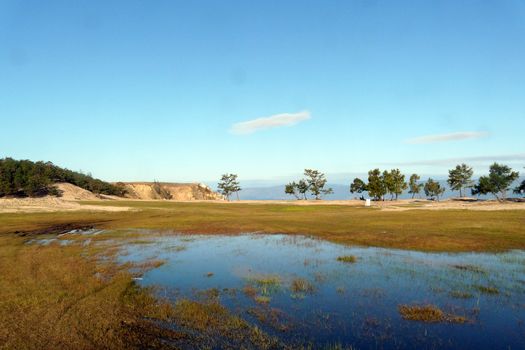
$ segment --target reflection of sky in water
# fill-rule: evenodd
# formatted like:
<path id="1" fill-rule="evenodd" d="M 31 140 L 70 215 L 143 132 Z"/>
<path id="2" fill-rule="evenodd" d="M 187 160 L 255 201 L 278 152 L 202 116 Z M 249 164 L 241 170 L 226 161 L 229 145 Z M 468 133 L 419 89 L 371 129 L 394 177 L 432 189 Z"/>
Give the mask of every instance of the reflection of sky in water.
<path id="1" fill-rule="evenodd" d="M 272 292 L 269 307 L 279 309 L 287 315 L 286 321 L 292 328 L 283 334 L 269 324 L 258 324 L 265 330 L 286 340 L 305 340 L 320 344 L 339 342 L 359 348 L 506 348 L 519 349 L 525 341 L 525 251 L 516 251 L 500 254 L 436 254 L 376 248 L 347 247 L 300 236 L 275 235 L 201 236 L 172 235 L 155 238 L 157 244 L 143 244 L 129 245 L 121 261 L 137 261 L 153 257 L 166 260 L 166 264 L 145 274 L 141 283 L 145 285 L 156 285 L 160 296 L 196 298 L 196 290 L 214 288 L 239 290 L 234 294 L 222 292 L 219 301 L 254 324 L 259 322 L 246 311 L 254 307 L 262 307 L 241 292 L 251 277 L 263 274 L 279 275 L 282 280 L 281 286 Z M 402 320 L 398 313 L 398 304 L 431 303 L 448 312 L 469 317 L 476 322 L 468 324 L 426 324 Z M 315 291 L 298 299 L 290 289 L 291 280 L 298 277 L 308 279 L 315 287 Z M 346 264 L 335 260 L 339 255 L 354 255 L 358 257 L 358 263 Z M 476 286 L 492 286 L 498 288 L 499 294 L 492 295 L 481 292 Z M 483 271 L 462 270 L 452 265 L 472 265 Z M 468 298 L 453 298 L 451 292 L 465 292 L 472 295 Z"/>

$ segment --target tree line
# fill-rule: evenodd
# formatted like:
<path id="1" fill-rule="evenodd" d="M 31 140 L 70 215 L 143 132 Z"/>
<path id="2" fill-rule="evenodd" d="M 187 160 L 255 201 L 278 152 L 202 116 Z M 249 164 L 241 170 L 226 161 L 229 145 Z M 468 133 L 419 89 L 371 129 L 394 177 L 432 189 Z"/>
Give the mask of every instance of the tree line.
<path id="1" fill-rule="evenodd" d="M 53 185 L 58 182 L 67 182 L 97 194 L 101 194 L 123 196 L 126 192 L 123 185 L 116 185 L 94 178 L 89 174 L 84 174 L 59 167 L 50 162 L 35 162 L 28 160 L 15 160 L 11 158 L 0 159 L 0 197 L 8 196 L 27 197 L 25 196 L 33 197 L 47 195 L 53 195 L 60 196 L 60 191 Z"/>
<path id="2" fill-rule="evenodd" d="M 399 169 L 381 170 L 378 168 L 368 171 L 367 183 L 359 178 L 355 178 L 350 186 L 350 192 L 360 194 L 367 192 L 374 201 L 384 201 L 388 195 L 391 200 L 397 200 L 399 195 L 408 189 L 408 193 L 414 198 L 424 192 L 427 198 L 438 201 L 446 189 L 440 182 L 430 178 L 424 183 L 420 182 L 421 178 L 418 174 L 411 174 L 407 182 Z M 447 182 L 451 190 L 458 191 L 460 198 L 464 196 L 466 190 L 470 188 L 472 195 L 483 195 L 492 194 L 500 201 L 505 200 L 512 184 L 519 176 L 518 172 L 505 165 L 494 163 L 490 166 L 489 174 L 479 177 L 477 184 L 472 178 L 474 173 L 472 167 L 463 163 L 450 170 Z M 305 169 L 304 173 L 305 178 L 298 181 L 294 181 L 285 185 L 284 192 L 298 199 L 308 200 L 307 193 L 309 193 L 319 200 L 324 195 L 333 193 L 332 188 L 325 188 L 327 181 L 325 175 L 317 170 Z M 514 193 L 521 194 L 525 193 L 525 180 L 514 189 Z"/>
<path id="3" fill-rule="evenodd" d="M 390 194 L 392 199 L 396 199 L 404 190 L 408 189 L 408 193 L 412 194 L 412 199 L 423 191 L 428 198 L 439 200 L 440 196 L 445 192 L 445 187 L 430 177 L 424 184 L 418 181 L 422 178 L 417 174 L 412 174 L 407 184 L 404 175 L 400 173 L 399 169 L 386 170 L 382 172 L 377 168 L 368 172 L 368 184 L 356 177 L 350 187 L 350 193 L 361 193 L 365 191 L 375 200 L 385 200 L 385 195 Z M 494 163 L 490 166 L 488 175 L 481 176 L 476 184 L 472 178 L 474 173 L 472 167 L 463 163 L 449 170 L 447 182 L 451 190 L 459 192 L 460 197 L 463 197 L 466 189 L 471 188 L 471 195 L 483 195 L 492 194 L 500 201 L 505 200 L 512 184 L 519 177 L 519 173 L 505 165 Z M 519 186 L 514 189 L 514 193 L 523 193 L 525 190 L 525 180 Z"/>

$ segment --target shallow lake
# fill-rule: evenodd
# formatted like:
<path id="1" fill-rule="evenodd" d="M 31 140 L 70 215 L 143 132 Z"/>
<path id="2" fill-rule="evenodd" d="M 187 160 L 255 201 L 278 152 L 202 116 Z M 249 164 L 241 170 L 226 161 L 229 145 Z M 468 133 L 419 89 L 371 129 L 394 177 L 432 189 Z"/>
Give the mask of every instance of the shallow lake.
<path id="1" fill-rule="evenodd" d="M 213 295 L 233 313 L 288 343 L 297 344 L 311 344 L 315 348 L 332 345 L 351 346 L 358 349 L 376 348 L 453 349 L 524 349 L 525 340 L 525 251 L 517 251 L 495 254 L 439 254 L 376 248 L 350 247 L 302 236 L 249 234 L 232 236 L 171 234 L 155 236 L 142 244 L 128 244 L 119 260 L 136 262 L 154 258 L 167 261 L 164 265 L 146 272 L 138 281 L 143 286 L 154 286 L 158 296 L 175 301 L 184 298 L 199 300 L 205 295 Z M 429 304 L 439 308 L 444 315 L 442 320 L 430 323 L 402 318 L 400 311 L 403 306 L 423 306 Z M 342 256 L 355 257 L 346 262 L 337 259 Z"/>

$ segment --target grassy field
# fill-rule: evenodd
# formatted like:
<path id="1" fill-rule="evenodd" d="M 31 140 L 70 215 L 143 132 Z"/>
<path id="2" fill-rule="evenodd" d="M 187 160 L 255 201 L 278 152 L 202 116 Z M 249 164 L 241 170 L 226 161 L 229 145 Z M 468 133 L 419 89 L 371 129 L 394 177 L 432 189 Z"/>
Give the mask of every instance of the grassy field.
<path id="1" fill-rule="evenodd" d="M 96 201 L 82 203 L 92 205 L 128 206 L 137 210 L 125 212 L 64 212 L 48 213 L 0 214 L 0 233 L 26 232 L 67 225 L 93 225 L 100 228 L 116 229 L 135 228 L 162 229 L 191 233 L 231 233 L 252 232 L 306 234 L 339 243 L 430 251 L 499 251 L 525 248 L 525 212 L 521 210 L 484 211 L 464 210 L 421 210 L 387 211 L 371 208 L 330 205 L 316 206 L 303 206 L 274 204 L 212 203 L 191 203 L 132 201 L 115 201 L 107 202 Z"/>
<path id="2" fill-rule="evenodd" d="M 236 204 L 120 201 L 104 202 L 97 201 L 84 204 L 134 207 L 133 211 L 115 212 L 91 211 L 67 212 L 0 214 L 0 349 L 78 348 L 95 349 L 172 348 L 171 344 L 188 344 L 211 348 L 228 344 L 242 344 L 248 348 L 283 348 L 282 344 L 240 318 L 232 315 L 216 301 L 200 302 L 182 300 L 174 305 L 155 299 L 149 291 L 138 287 L 133 281 L 129 266 L 116 264 L 115 255 L 119 245 L 134 239 L 140 243 L 140 239 L 121 229 L 136 228 L 171 230 L 189 233 L 228 233 L 255 232 L 305 234 L 340 243 L 434 251 L 498 251 L 525 247 L 525 211 L 416 210 L 398 211 L 382 211 L 378 209 L 332 205 L 308 206 L 262 204 Z M 114 233 L 99 236 L 109 244 L 84 246 L 80 234 L 78 242 L 65 246 L 54 244 L 47 246 L 25 244 L 28 239 L 82 226 L 115 229 Z M 157 325 L 165 321 L 181 325 L 186 331 L 174 331 Z M 308 288 L 298 282 L 297 289 Z"/>

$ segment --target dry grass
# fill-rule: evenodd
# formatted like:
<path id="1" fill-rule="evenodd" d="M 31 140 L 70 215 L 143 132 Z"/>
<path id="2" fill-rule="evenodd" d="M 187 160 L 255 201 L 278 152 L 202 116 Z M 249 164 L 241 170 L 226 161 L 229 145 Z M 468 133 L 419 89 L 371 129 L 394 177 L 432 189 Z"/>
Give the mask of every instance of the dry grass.
<path id="1" fill-rule="evenodd" d="M 253 204 L 191 203 L 132 201 L 112 201 L 108 202 L 85 202 L 90 205 L 107 205 L 132 207 L 139 210 L 124 212 L 71 212 L 16 214 L 0 214 L 0 233 L 42 230 L 53 226 L 58 229 L 63 225 L 93 225 L 100 228 L 122 229 L 129 228 L 163 229 L 189 233 L 223 233 L 262 232 L 312 235 L 338 243 L 420 250 L 425 251 L 501 251 L 511 249 L 525 249 L 525 217 L 522 210 L 481 211 L 461 210 L 422 210 L 386 211 L 347 206 L 327 205 L 300 206 L 287 204 Z"/>
<path id="2" fill-rule="evenodd" d="M 132 281 L 128 272 L 110 261 L 100 264 L 98 252 L 86 250 L 79 245 L 61 246 L 54 244 L 48 246 L 26 245 L 21 237 L 0 235 L 0 343 L 2 348 L 10 349 L 107 348 L 117 349 L 150 348 L 165 348 L 159 340 L 165 336 L 167 340 L 172 336 L 171 331 L 158 328 L 151 320 L 164 320 L 170 315 L 170 306 L 157 301 L 146 291 L 137 287 Z"/>

